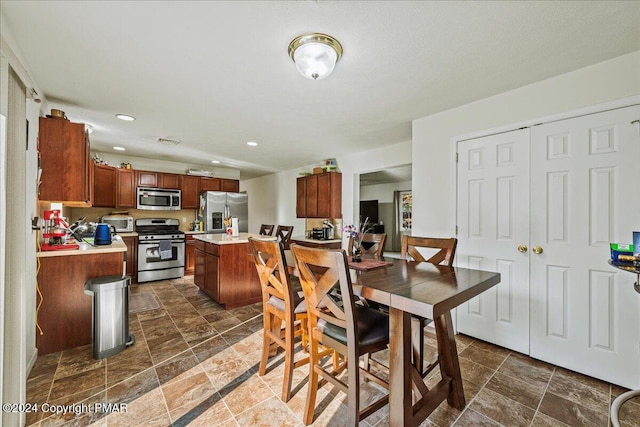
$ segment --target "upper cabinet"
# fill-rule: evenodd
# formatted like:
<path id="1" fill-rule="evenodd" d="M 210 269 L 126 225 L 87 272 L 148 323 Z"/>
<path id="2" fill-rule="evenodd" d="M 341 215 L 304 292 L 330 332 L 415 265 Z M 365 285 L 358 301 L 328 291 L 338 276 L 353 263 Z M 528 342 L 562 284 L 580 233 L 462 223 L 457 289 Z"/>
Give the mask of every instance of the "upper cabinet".
<path id="1" fill-rule="evenodd" d="M 342 218 L 341 205 L 341 187 L 342 183 L 341 174 L 336 172 L 330 172 L 305 176 L 297 179 L 296 188 L 296 216 L 299 218 Z"/>
<path id="2" fill-rule="evenodd" d="M 116 207 L 121 208 L 136 208 L 136 188 L 135 171 L 131 169 L 118 168 L 117 170 L 116 189 Z"/>
<path id="3" fill-rule="evenodd" d="M 147 171 L 136 171 L 137 177 L 137 187 L 173 189 L 181 189 L 181 174 L 166 173 Z"/>
<path id="4" fill-rule="evenodd" d="M 89 149 L 89 138 L 83 123 L 73 123 L 63 119 L 48 118 L 40 117 L 38 144 L 40 167 L 42 171 L 39 186 L 38 197 L 40 201 L 62 202 L 66 205 L 88 207 L 92 205 L 93 187 L 93 169 Z"/>
<path id="5" fill-rule="evenodd" d="M 158 187 L 166 189 L 181 189 L 181 175 L 177 174 L 167 173 L 158 173 Z"/>
<path id="6" fill-rule="evenodd" d="M 99 164 L 94 164 L 94 194 L 93 207 L 114 207 L 116 204 L 116 191 L 117 169 L 111 166 Z"/>
<path id="7" fill-rule="evenodd" d="M 182 199 L 182 209 L 197 209 L 199 206 L 200 180 L 201 178 L 197 176 L 186 175 L 182 177 L 181 191 Z"/>
<path id="8" fill-rule="evenodd" d="M 221 191 L 221 182 L 220 184 L 221 179 L 219 178 L 204 177 L 200 177 L 200 191 Z"/>
<path id="9" fill-rule="evenodd" d="M 239 190 L 239 182 L 238 180 L 226 179 L 221 179 L 221 191 L 230 192 L 238 192 Z"/>
<path id="10" fill-rule="evenodd" d="M 137 181 L 137 187 L 156 188 L 158 185 L 158 173 L 156 172 L 140 171 L 136 171 Z"/>

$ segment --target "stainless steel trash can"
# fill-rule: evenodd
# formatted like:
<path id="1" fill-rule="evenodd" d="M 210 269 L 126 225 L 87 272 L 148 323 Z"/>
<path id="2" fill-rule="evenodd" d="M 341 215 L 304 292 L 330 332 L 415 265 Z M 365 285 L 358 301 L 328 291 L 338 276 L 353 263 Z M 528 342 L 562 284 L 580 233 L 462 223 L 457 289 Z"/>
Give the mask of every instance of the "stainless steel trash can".
<path id="1" fill-rule="evenodd" d="M 92 336 L 93 354 L 95 359 L 102 359 L 118 353 L 135 342 L 135 337 L 129 334 L 128 309 L 128 297 L 131 278 L 127 276 L 103 276 L 86 281 L 84 288 L 85 294 L 93 296 L 92 317 Z"/>

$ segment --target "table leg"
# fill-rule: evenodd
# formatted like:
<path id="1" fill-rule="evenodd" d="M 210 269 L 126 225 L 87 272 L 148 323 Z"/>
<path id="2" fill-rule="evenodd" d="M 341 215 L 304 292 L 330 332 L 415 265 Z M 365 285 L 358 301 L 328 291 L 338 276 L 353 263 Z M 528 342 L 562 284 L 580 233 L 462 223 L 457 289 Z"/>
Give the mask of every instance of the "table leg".
<path id="1" fill-rule="evenodd" d="M 434 319 L 438 345 L 438 349 L 439 361 L 442 378 L 450 378 L 451 380 L 449 393 L 447 397 L 448 404 L 459 410 L 465 409 L 465 400 L 461 375 L 451 315 L 449 311 L 444 314 Z"/>
<path id="2" fill-rule="evenodd" d="M 402 426 L 411 425 L 412 421 L 412 414 L 411 361 L 411 318 L 410 314 L 396 308 L 390 307 L 390 320 L 389 395 L 389 425 L 394 426 Z"/>

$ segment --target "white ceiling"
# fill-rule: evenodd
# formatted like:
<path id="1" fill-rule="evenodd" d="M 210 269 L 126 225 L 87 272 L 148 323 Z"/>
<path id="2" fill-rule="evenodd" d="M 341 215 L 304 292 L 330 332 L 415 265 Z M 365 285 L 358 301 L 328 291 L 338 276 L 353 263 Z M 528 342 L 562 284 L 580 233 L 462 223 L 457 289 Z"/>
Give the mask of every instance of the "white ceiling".
<path id="1" fill-rule="evenodd" d="M 109 152 L 115 144 L 125 147 L 128 155 L 178 161 L 212 167 L 210 160 L 222 160 L 220 166 L 239 168 L 242 179 L 303 166 L 344 154 L 410 140 L 412 120 L 640 49 L 640 2 L 582 1 L 439 2 L 435 1 L 226 1 L 123 2 L 101 1 L 5 1 L 0 2 L 0 12 L 14 49 L 24 62 L 52 107 L 62 109 L 72 121 L 91 123 L 95 130 L 91 137 L 92 149 Z M 288 43 L 299 34 L 315 31 L 333 35 L 343 44 L 344 54 L 331 77 L 313 82 L 300 76 L 287 53 Z M 138 117 L 136 122 L 121 122 L 113 114 L 124 113 Z M 160 137 L 182 140 L 177 146 L 155 142 Z M 259 147 L 247 148 L 246 141 L 259 141 Z"/>

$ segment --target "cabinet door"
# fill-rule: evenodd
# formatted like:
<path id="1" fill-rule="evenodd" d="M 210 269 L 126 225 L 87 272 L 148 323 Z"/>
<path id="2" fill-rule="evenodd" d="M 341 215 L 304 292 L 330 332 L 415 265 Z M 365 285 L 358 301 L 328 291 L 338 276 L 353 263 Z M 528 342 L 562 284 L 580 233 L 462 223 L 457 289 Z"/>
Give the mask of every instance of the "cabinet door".
<path id="1" fill-rule="evenodd" d="M 205 255 L 204 251 L 197 249 L 194 244 L 194 282 L 201 290 L 205 291 L 206 287 Z"/>
<path id="2" fill-rule="evenodd" d="M 305 178 L 305 212 L 307 218 L 318 218 L 318 179 L 317 175 L 312 175 Z"/>
<path id="3" fill-rule="evenodd" d="M 117 169 L 117 182 L 116 203 L 116 207 L 121 208 L 136 208 L 136 197 L 135 174 L 134 170 L 130 169 Z"/>
<path id="4" fill-rule="evenodd" d="M 200 191 L 220 191 L 221 189 L 221 185 L 220 180 L 219 178 L 201 177 L 200 178 Z"/>
<path id="5" fill-rule="evenodd" d="M 93 207 L 116 207 L 116 177 L 117 173 L 116 168 L 106 165 L 94 164 L 94 198 Z"/>
<path id="6" fill-rule="evenodd" d="M 307 218 L 306 211 L 306 181 L 305 177 L 299 177 L 296 181 L 296 217 L 301 218 Z"/>
<path id="7" fill-rule="evenodd" d="M 142 171 L 136 171 L 137 177 L 137 186 L 141 187 L 154 188 L 158 187 L 158 177 L 156 172 Z"/>
<path id="8" fill-rule="evenodd" d="M 238 192 L 239 190 L 239 181 L 237 180 L 225 179 L 221 179 L 221 191 L 230 192 Z"/>
<path id="9" fill-rule="evenodd" d="M 195 242 L 192 236 L 188 235 L 186 238 L 185 251 L 185 275 L 194 275 L 195 257 Z"/>
<path id="10" fill-rule="evenodd" d="M 131 277 L 133 283 L 137 283 L 137 237 L 122 237 L 123 241 L 127 247 L 126 258 L 125 257 L 126 265 L 126 274 Z"/>
<path id="11" fill-rule="evenodd" d="M 318 174 L 317 181 L 317 211 L 318 217 L 327 218 L 331 217 L 332 209 L 332 204 L 331 206 L 332 197 L 331 192 L 332 188 L 331 183 L 331 175 L 333 174 L 328 173 Z"/>
<path id="12" fill-rule="evenodd" d="M 182 190 L 182 209 L 197 209 L 199 206 L 200 178 L 201 177 L 193 176 L 186 175 L 182 177 L 181 192 Z"/>
<path id="13" fill-rule="evenodd" d="M 39 122 L 39 132 L 38 145 L 40 165 L 42 171 L 38 191 L 38 200 L 45 201 L 65 202 L 67 206 L 79 206 L 86 207 L 91 206 L 93 191 L 93 169 L 89 151 L 89 140 L 88 135 L 85 131 L 85 125 L 81 123 L 72 123 L 63 119 L 50 119 L 40 117 Z"/>
<path id="14" fill-rule="evenodd" d="M 220 303 L 224 303 L 224 301 L 221 301 L 219 297 L 219 257 L 209 253 L 205 253 L 205 272 L 206 280 L 205 278 L 206 287 L 205 292 L 215 300 Z"/>
<path id="15" fill-rule="evenodd" d="M 180 189 L 180 175 L 176 174 L 164 173 L 158 173 L 158 183 L 160 188 L 171 189 Z"/>

